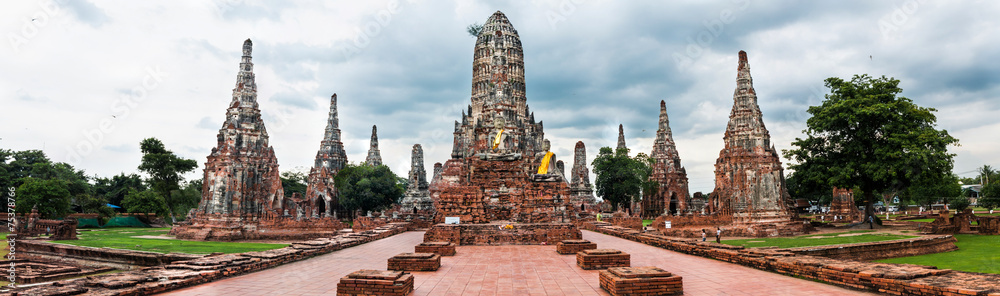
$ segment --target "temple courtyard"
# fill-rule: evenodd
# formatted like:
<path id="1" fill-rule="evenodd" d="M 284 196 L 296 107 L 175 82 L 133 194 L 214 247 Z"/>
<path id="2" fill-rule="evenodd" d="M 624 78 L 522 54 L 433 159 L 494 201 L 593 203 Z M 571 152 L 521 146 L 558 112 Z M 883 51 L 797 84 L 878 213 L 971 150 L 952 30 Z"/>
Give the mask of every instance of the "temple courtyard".
<path id="1" fill-rule="evenodd" d="M 414 276 L 414 295 L 611 295 L 599 287 L 598 270 L 583 270 L 577 266 L 575 256 L 557 254 L 553 245 L 508 245 L 504 246 L 458 246 L 456 256 L 443 256 L 440 270 L 429 272 L 411 272 Z M 358 269 L 384 270 L 388 258 L 400 253 L 413 251 L 413 246 L 422 242 L 424 231 L 411 231 L 355 247 L 257 272 L 169 292 L 160 295 L 331 295 L 336 293 L 338 279 Z M 632 266 L 657 266 L 683 277 L 684 295 L 877 295 L 764 271 L 725 262 L 675 252 L 615 237 L 583 230 L 583 238 L 597 244 L 601 247 L 621 250 L 632 255 Z"/>

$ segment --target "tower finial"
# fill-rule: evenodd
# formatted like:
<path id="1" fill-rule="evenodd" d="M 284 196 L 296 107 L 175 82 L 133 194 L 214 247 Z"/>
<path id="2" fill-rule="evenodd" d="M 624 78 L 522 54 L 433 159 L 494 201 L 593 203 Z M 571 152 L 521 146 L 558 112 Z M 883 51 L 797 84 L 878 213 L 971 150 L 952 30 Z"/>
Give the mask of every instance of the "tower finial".
<path id="1" fill-rule="evenodd" d="M 243 45 L 243 56 L 251 56 L 252 50 L 252 42 L 250 38 L 246 39 Z"/>

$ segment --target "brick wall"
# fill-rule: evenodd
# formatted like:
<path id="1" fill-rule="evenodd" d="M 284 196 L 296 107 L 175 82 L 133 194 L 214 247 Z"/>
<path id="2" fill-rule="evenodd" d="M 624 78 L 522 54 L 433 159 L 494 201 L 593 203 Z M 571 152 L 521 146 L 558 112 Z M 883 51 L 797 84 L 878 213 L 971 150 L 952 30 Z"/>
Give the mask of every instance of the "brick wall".
<path id="1" fill-rule="evenodd" d="M 674 251 L 715 259 L 782 274 L 800 277 L 852 288 L 895 295 L 979 295 L 983 296 L 1000 294 L 1000 275 L 956 271 L 927 266 L 879 263 L 837 259 L 816 256 L 800 255 L 791 252 L 773 249 L 747 249 L 737 246 L 720 245 L 713 242 L 701 242 L 700 240 L 639 233 L 635 231 L 598 222 L 585 223 L 583 228 Z"/>

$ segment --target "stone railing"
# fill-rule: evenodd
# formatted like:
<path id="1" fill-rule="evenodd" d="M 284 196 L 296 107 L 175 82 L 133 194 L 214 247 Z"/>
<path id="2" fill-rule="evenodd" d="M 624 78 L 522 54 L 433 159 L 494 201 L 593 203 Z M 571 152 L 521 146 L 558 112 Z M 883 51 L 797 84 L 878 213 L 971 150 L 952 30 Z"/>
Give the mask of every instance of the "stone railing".
<path id="1" fill-rule="evenodd" d="M 1000 275 L 965 272 L 941 269 L 931 266 L 879 263 L 828 258 L 817 256 L 800 255 L 787 251 L 775 249 L 746 249 L 740 246 L 731 246 L 691 239 L 640 233 L 636 231 L 599 222 L 593 222 L 584 224 L 585 229 L 619 237 L 670 250 L 719 260 L 777 273 L 821 281 L 831 284 L 869 291 L 898 295 L 997 295 L 1000 291 Z"/>
<path id="2" fill-rule="evenodd" d="M 196 285 L 225 278 L 257 271 L 351 247 L 405 232 L 408 226 L 403 223 L 392 223 L 366 232 L 339 235 L 331 238 L 321 238 L 293 243 L 287 247 L 273 250 L 200 257 L 196 259 L 175 262 L 162 266 L 145 268 L 126 272 L 88 277 L 61 281 L 48 285 L 18 288 L 1 293 L 0 296 L 17 295 L 149 295 Z"/>

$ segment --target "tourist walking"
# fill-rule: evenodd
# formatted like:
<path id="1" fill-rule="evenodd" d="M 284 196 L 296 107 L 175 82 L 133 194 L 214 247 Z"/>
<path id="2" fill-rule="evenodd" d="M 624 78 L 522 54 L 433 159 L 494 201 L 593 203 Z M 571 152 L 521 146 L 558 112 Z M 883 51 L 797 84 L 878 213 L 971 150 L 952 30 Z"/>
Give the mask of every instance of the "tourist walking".
<path id="1" fill-rule="evenodd" d="M 716 236 L 716 241 L 717 243 L 721 243 L 721 228 L 717 227 Z"/>
<path id="2" fill-rule="evenodd" d="M 704 229 L 702 229 L 702 233 L 701 234 L 703 243 L 705 240 L 706 242 L 707 234 L 705 229 Z"/>

